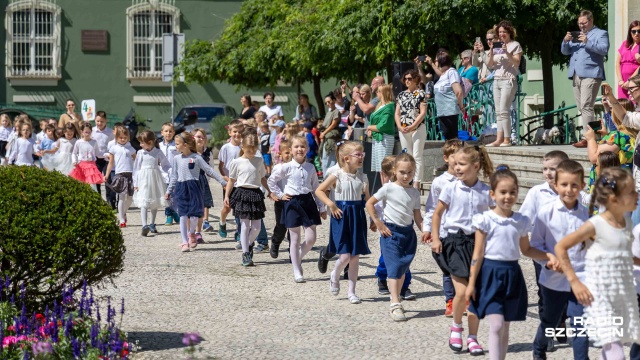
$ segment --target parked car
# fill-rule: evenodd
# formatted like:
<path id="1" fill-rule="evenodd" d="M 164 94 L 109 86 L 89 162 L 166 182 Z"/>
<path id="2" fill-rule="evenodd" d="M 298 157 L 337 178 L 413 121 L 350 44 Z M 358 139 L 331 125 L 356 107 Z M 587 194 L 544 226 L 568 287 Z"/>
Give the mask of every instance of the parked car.
<path id="1" fill-rule="evenodd" d="M 236 119 L 237 114 L 234 108 L 226 104 L 220 103 L 213 103 L 215 104 L 189 105 L 182 108 L 175 117 L 174 122 L 176 126 L 182 123 L 186 114 L 194 112 L 197 114 L 197 119 L 196 123 L 191 125 L 187 124 L 185 127 L 185 131 L 191 131 L 197 128 L 202 128 L 206 130 L 209 137 L 211 134 L 211 122 L 216 116 L 223 115 L 230 116 Z"/>

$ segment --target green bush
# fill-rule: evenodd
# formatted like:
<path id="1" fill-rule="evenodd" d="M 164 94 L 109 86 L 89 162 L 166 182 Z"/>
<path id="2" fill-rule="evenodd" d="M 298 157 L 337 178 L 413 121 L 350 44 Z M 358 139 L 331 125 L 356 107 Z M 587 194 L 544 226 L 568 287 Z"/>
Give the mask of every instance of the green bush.
<path id="1" fill-rule="evenodd" d="M 212 119 L 210 129 L 211 134 L 211 138 L 209 142 L 209 147 L 215 147 L 219 148 L 227 142 L 229 138 L 228 131 L 226 127 L 230 122 L 234 120 L 231 116 L 220 115 Z"/>
<path id="2" fill-rule="evenodd" d="M 122 272 L 125 250 L 123 237 L 117 225 L 115 215 L 108 204 L 88 185 L 56 172 L 51 172 L 34 167 L 10 166 L 0 168 L 0 255 L 0 273 L 11 278 L 12 292 L 18 296 L 21 285 L 25 286 L 25 302 L 31 307 L 38 308 L 50 303 L 62 293 L 64 284 L 78 290 L 86 279 L 88 285 L 99 285 L 109 281 Z"/>

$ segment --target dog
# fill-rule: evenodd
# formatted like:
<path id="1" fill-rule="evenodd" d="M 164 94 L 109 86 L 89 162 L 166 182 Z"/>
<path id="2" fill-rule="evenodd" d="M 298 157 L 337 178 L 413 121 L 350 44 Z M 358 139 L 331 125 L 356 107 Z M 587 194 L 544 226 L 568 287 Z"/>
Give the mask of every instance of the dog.
<path id="1" fill-rule="evenodd" d="M 560 129 L 556 126 L 550 129 L 546 129 L 540 128 L 536 131 L 534 138 L 533 144 L 550 144 L 555 143 L 560 134 Z"/>

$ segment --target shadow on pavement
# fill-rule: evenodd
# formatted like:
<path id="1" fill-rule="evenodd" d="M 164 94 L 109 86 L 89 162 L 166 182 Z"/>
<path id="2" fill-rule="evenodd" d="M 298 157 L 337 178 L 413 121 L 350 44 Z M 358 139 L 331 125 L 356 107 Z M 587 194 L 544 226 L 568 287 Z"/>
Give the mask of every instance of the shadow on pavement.
<path id="1" fill-rule="evenodd" d="M 140 348 L 138 352 L 153 351 L 157 351 L 184 348 L 188 347 L 182 343 L 184 333 L 172 332 L 146 331 L 134 332 L 128 332 L 128 338 L 130 342 L 135 343 L 137 339 Z"/>

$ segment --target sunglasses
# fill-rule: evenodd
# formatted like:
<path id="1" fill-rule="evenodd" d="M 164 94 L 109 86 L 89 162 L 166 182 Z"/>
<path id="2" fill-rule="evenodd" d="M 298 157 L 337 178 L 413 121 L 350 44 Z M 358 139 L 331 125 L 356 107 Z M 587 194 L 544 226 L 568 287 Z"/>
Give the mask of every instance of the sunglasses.
<path id="1" fill-rule="evenodd" d="M 640 33 L 640 29 L 638 30 L 630 30 L 631 34 L 634 34 L 635 35 Z"/>
<path id="2" fill-rule="evenodd" d="M 406 77 L 405 76 L 404 81 L 411 81 L 414 79 L 411 77 Z"/>
<path id="3" fill-rule="evenodd" d="M 492 38 L 487 38 L 486 40 L 487 42 L 495 40 Z"/>

